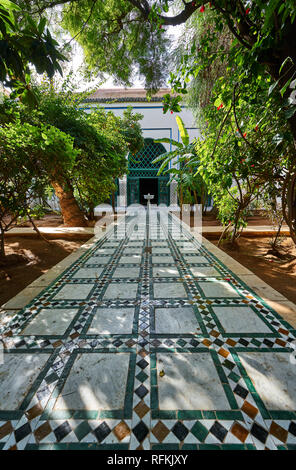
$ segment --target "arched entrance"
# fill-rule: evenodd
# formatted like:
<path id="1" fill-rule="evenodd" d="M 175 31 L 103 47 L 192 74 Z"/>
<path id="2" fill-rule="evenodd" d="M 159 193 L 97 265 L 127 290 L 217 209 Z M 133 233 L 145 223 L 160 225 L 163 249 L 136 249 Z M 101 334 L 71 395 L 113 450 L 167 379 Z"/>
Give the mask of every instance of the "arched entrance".
<path id="1" fill-rule="evenodd" d="M 168 176 L 157 176 L 157 174 L 160 164 L 153 164 L 152 161 L 158 156 L 166 152 L 165 147 L 160 143 L 155 143 L 152 138 L 146 138 L 144 141 L 144 146 L 142 150 L 135 155 L 129 157 L 129 161 L 128 165 L 129 171 L 127 178 L 127 201 L 128 205 L 136 203 L 146 205 L 147 201 L 143 198 L 145 194 L 149 193 L 154 195 L 153 204 L 169 204 L 169 188 L 167 185 L 169 178 Z"/>

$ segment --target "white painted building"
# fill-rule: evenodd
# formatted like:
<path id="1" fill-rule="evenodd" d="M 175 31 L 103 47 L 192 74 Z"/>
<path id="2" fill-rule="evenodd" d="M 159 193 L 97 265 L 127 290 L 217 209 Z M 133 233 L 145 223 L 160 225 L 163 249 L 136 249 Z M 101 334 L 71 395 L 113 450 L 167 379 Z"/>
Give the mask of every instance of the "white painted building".
<path id="1" fill-rule="evenodd" d="M 157 167 L 150 162 L 160 154 L 173 148 L 171 144 L 156 144 L 152 141 L 161 138 L 167 138 L 180 141 L 180 136 L 174 113 L 163 113 L 162 98 L 164 94 L 169 93 L 170 89 L 162 89 L 148 102 L 145 89 L 113 89 L 101 89 L 97 91 L 84 101 L 82 108 L 89 113 L 98 106 L 102 107 L 106 110 L 111 110 L 116 115 L 122 116 L 125 109 L 132 107 L 134 111 L 143 114 L 141 124 L 145 145 L 143 150 L 135 157 L 129 161 L 129 173 L 118 181 L 119 195 L 118 205 L 125 206 L 134 203 L 146 203 L 143 196 L 149 192 L 155 196 L 153 203 L 160 204 L 173 205 L 177 204 L 176 185 L 172 183 L 168 188 L 167 184 L 169 177 L 157 176 Z M 190 110 L 182 105 L 182 111 L 178 114 L 182 119 L 188 131 L 191 140 L 200 135 L 198 130 L 195 126 L 193 116 Z"/>

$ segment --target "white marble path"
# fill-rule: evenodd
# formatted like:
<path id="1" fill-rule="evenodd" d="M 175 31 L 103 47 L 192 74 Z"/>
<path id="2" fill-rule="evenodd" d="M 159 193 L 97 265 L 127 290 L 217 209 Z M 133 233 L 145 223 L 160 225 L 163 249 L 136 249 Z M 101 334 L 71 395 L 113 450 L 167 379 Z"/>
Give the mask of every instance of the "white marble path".
<path id="1" fill-rule="evenodd" d="M 209 243 L 187 231 L 186 227 L 164 211 L 152 210 L 129 215 L 81 255 L 28 304 L 14 315 L 0 330 L 0 338 L 4 348 L 3 360 L 0 364 L 0 449 L 152 449 L 156 450 L 199 449 L 296 449 L 296 390 L 295 329 L 283 319 L 251 288 L 214 255 Z"/>

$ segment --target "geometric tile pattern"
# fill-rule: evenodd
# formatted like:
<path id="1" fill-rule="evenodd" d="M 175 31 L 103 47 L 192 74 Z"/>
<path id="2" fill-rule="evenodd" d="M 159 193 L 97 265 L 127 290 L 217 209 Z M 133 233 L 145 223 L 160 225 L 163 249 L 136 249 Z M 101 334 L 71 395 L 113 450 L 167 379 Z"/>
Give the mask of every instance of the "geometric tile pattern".
<path id="1" fill-rule="evenodd" d="M 296 331 L 274 311 L 169 214 L 154 209 L 134 215 L 128 215 L 67 269 L 29 304 L 0 329 L 0 338 L 4 346 L 4 363 L 0 368 L 0 449 L 152 449 L 156 450 L 251 449 L 296 449 L 295 366 L 291 360 Z"/>

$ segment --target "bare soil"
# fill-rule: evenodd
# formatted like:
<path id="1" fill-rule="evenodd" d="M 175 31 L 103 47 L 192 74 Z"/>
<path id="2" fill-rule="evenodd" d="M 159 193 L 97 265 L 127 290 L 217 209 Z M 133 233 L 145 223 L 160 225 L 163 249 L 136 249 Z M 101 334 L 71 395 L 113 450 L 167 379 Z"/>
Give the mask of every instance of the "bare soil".
<path id="1" fill-rule="evenodd" d="M 5 241 L 6 258 L 4 262 L 0 262 L 0 306 L 13 297 L 37 278 L 45 273 L 52 267 L 74 251 L 86 241 L 85 238 L 70 240 L 58 239 L 52 240 L 49 245 L 44 240 L 33 238 L 11 237 Z"/>
<path id="2" fill-rule="evenodd" d="M 292 302 L 296 303 L 296 249 L 290 237 L 285 237 L 279 250 L 280 258 L 270 253 L 270 238 L 266 237 L 240 237 L 235 248 L 231 248 L 226 241 L 218 247 L 251 271 L 264 281 L 283 295 Z M 209 240 L 217 246 L 218 240 Z"/>
<path id="3" fill-rule="evenodd" d="M 41 227 L 63 227 L 63 220 L 61 216 L 54 214 L 46 214 L 43 218 L 34 220 L 36 226 Z M 258 211 L 258 213 L 248 218 L 248 225 L 252 226 L 259 225 L 271 225 L 272 223 L 264 214 Z M 204 215 L 202 220 L 203 226 L 221 226 L 221 222 L 212 214 Z M 16 226 L 18 227 L 32 227 L 31 222 L 25 222 Z M 89 226 L 93 226 L 97 220 L 98 220 L 103 216 L 97 216 L 94 221 L 88 223 Z M 179 216 L 180 213 L 174 212 L 175 215 Z M 193 223 L 193 217 L 192 220 Z"/>
<path id="4" fill-rule="evenodd" d="M 64 227 L 63 220 L 62 216 L 61 216 L 57 214 L 46 214 L 45 216 L 39 219 L 34 219 L 34 222 L 37 227 Z M 25 221 L 25 222 L 14 224 L 13 227 L 21 228 L 24 227 L 31 227 L 32 229 L 32 225 L 30 221 Z M 100 215 L 102 216 L 96 216 L 94 220 L 92 221 L 88 221 L 87 223 L 90 227 L 94 226 L 96 222 L 102 218 L 104 216 Z"/>
<path id="5" fill-rule="evenodd" d="M 48 214 L 46 215 L 40 219 L 34 219 L 36 226 L 41 227 L 62 227 L 63 225 L 63 219 L 60 215 L 52 214 Z M 16 224 L 15 226 L 19 227 L 17 228 L 26 227 L 32 227 L 32 225 L 29 220 L 25 222 Z"/>
<path id="6" fill-rule="evenodd" d="M 255 226 L 272 225 L 272 221 L 267 217 L 265 216 L 263 212 L 258 211 L 258 212 L 253 215 L 248 217 L 247 222 L 248 220 L 248 226 Z M 207 214 L 202 216 L 202 224 L 204 227 L 213 226 L 219 226 L 223 225 L 221 223 L 214 215 L 210 214 Z M 194 216 L 191 216 L 191 221 L 190 222 L 191 226 L 193 226 L 194 220 Z M 180 212 L 173 212 L 176 216 L 180 216 Z"/>

